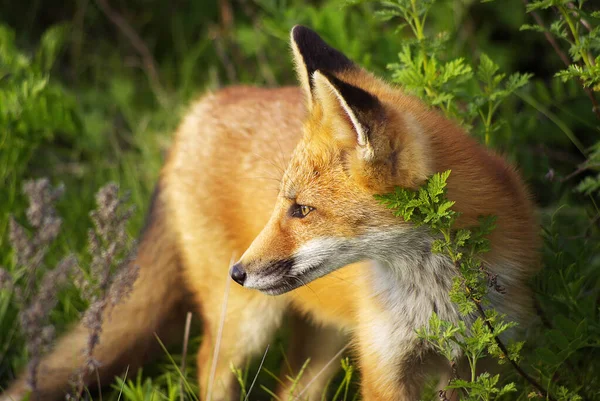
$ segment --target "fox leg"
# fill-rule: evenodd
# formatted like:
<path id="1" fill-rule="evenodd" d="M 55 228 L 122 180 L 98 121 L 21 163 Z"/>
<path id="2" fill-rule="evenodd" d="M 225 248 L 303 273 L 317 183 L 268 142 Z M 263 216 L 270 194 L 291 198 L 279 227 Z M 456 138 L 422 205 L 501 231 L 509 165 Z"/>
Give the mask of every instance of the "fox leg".
<path id="1" fill-rule="evenodd" d="M 232 372 L 230 367 L 243 368 L 246 361 L 251 357 L 263 353 L 281 322 L 282 317 L 287 302 L 284 297 L 271 297 L 239 286 L 233 282 L 229 284 L 228 295 L 224 301 L 226 283 L 214 290 L 212 300 L 210 296 L 205 297 L 206 303 L 202 300 L 203 332 L 202 344 L 198 354 L 199 383 L 200 387 L 200 399 L 216 401 L 237 399 L 239 394 L 239 385 Z M 223 302 L 227 303 L 225 316 L 222 318 Z"/>
<path id="2" fill-rule="evenodd" d="M 386 356 L 370 352 L 369 347 L 363 344 L 359 347 L 362 378 L 362 399 L 366 401 L 376 400 L 410 401 L 418 400 L 424 384 L 424 379 L 433 369 L 432 359 L 440 362 L 438 356 L 428 352 L 423 353 L 415 348 L 419 345 L 413 343 L 414 348 L 408 353 L 401 355 L 390 350 L 390 355 Z"/>
<path id="3" fill-rule="evenodd" d="M 419 358 L 413 357 L 408 360 L 394 359 L 393 361 L 379 355 L 370 355 L 368 349 L 360 347 L 360 361 L 362 376 L 362 399 L 366 401 L 382 401 L 386 400 L 403 401 L 413 401 L 419 399 L 419 393 L 424 381 L 424 373 L 422 367 L 418 364 Z"/>
<path id="4" fill-rule="evenodd" d="M 446 363 L 420 340 L 415 335 L 412 321 L 398 321 L 397 317 L 373 303 L 359 312 L 360 322 L 356 330 L 356 341 L 362 380 L 361 385 L 362 397 L 363 401 L 411 401 L 418 400 L 427 375 L 438 370 L 440 365 Z"/>
<path id="5" fill-rule="evenodd" d="M 291 339 L 286 356 L 289 366 L 284 364 L 280 377 L 283 383 L 278 390 L 279 398 L 284 401 L 300 396 L 300 400 L 321 400 L 323 394 L 329 381 L 339 368 L 341 355 L 336 356 L 346 343 L 348 339 L 339 329 L 331 326 L 325 326 L 312 322 L 296 313 L 290 315 Z M 298 382 L 293 381 L 309 358 L 309 362 Z"/>

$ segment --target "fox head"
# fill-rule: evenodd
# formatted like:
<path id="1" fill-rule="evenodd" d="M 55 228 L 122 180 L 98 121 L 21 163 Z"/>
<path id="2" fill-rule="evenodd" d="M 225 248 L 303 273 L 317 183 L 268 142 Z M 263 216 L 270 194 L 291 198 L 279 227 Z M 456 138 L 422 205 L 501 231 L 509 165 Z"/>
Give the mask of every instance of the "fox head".
<path id="1" fill-rule="evenodd" d="M 248 249 L 230 271 L 232 278 L 241 285 L 274 295 L 287 292 L 346 265 L 364 260 L 389 257 L 410 234 L 409 226 L 378 203 L 373 195 L 390 192 L 395 186 L 417 188 L 431 173 L 427 155 L 427 143 L 412 109 L 422 107 L 354 63 L 339 51 L 329 46 L 314 32 L 303 26 L 295 26 L 291 32 L 291 42 L 298 76 L 307 101 L 308 113 L 303 129 L 303 137 L 294 151 L 283 177 L 275 206 L 269 221 Z"/>

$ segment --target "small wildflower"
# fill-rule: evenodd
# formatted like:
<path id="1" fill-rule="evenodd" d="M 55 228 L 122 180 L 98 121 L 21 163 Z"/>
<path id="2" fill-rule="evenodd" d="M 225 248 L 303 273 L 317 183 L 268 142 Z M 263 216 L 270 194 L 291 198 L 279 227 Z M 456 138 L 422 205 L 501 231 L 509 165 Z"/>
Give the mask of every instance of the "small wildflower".
<path id="1" fill-rule="evenodd" d="M 16 260 L 16 265 L 21 266 L 27 266 L 35 252 L 35 244 L 27 235 L 24 228 L 16 222 L 14 218 L 11 215 L 9 222 L 9 237 L 12 249 L 13 248 Z"/>
<path id="2" fill-rule="evenodd" d="M 111 182 L 99 190 L 96 196 L 97 208 L 89 214 L 94 227 L 88 231 L 88 249 L 92 258 L 89 281 L 78 279 L 77 282 L 83 295 L 90 301 L 90 305 L 83 318 L 83 325 L 89 329 L 87 345 L 83 352 L 85 359 L 84 365 L 76 372 L 73 379 L 75 392 L 70 399 L 78 399 L 84 388 L 84 377 L 98 368 L 102 362 L 94 358 L 94 351 L 101 340 L 102 326 L 111 309 L 129 294 L 138 275 L 139 267 L 132 263 L 132 245 L 128 239 L 126 225 L 133 212 L 133 207 L 126 207 L 127 196 L 119 197 L 119 187 Z"/>
<path id="3" fill-rule="evenodd" d="M 30 205 L 26 213 L 28 221 L 33 228 L 51 227 L 55 227 L 54 223 L 58 218 L 54 205 L 64 193 L 64 187 L 62 184 L 53 189 L 47 177 L 34 181 L 28 181 L 24 184 L 23 191 L 28 197 Z"/>
<path id="4" fill-rule="evenodd" d="M 57 301 L 56 295 L 58 290 L 66 281 L 78 262 L 73 254 L 62 259 L 54 269 L 41 268 L 49 247 L 59 234 L 62 222 L 56 211 L 54 204 L 63 195 L 64 189 L 61 185 L 54 189 L 46 178 L 26 182 L 22 188 L 29 201 L 29 206 L 26 212 L 27 221 L 32 230 L 32 235 L 28 234 L 26 229 L 11 216 L 9 220 L 9 240 L 14 253 L 15 265 L 25 270 L 25 286 L 17 285 L 6 270 L 0 268 L 0 288 L 11 287 L 16 301 L 22 309 L 19 315 L 21 328 L 24 335 L 29 358 L 27 381 L 32 391 L 36 392 L 37 374 L 42 355 L 52 342 L 55 336 L 55 330 L 50 321 L 49 316 Z M 45 271 L 36 292 L 36 285 L 38 281 L 38 271 Z"/>
<path id="5" fill-rule="evenodd" d="M 493 274 L 486 271 L 486 274 L 488 278 L 488 287 L 492 288 L 497 292 L 501 294 L 505 294 L 506 293 L 506 289 L 498 283 L 498 274 Z"/>
<path id="6" fill-rule="evenodd" d="M 27 307 L 20 314 L 20 318 L 21 326 L 27 340 L 27 348 L 30 359 L 28 367 L 28 383 L 31 389 L 35 392 L 37 379 L 37 373 L 42 354 L 46 351 L 54 339 L 55 333 L 54 327 L 50 324 L 49 319 L 50 312 L 56 306 L 57 300 L 56 295 L 57 289 L 66 283 L 70 274 L 77 266 L 77 261 L 74 255 L 69 255 L 60 261 L 54 269 L 48 271 L 44 276 L 38 292 Z"/>
<path id="7" fill-rule="evenodd" d="M 26 214 L 28 223 L 34 230 L 33 236 L 29 236 L 24 228 L 11 215 L 9 223 L 9 239 L 14 252 L 17 266 L 25 267 L 27 274 L 27 280 L 25 292 L 21 292 L 21 297 L 28 297 L 34 288 L 37 277 L 37 272 L 43 262 L 50 245 L 57 238 L 63 221 L 58 215 L 54 205 L 64 192 L 62 184 L 55 188 L 52 187 L 48 179 L 28 180 L 23 187 L 23 191 L 28 198 L 29 204 Z M 25 298 L 20 301 L 26 302 Z"/>
<path id="8" fill-rule="evenodd" d="M 14 253 L 16 266 L 25 270 L 24 285 L 17 285 L 7 270 L 0 268 L 0 289 L 10 288 L 22 310 L 19 316 L 22 330 L 25 337 L 29 359 L 27 380 L 32 391 L 36 392 L 38 372 L 42 356 L 55 338 L 55 329 L 50 322 L 49 315 L 57 303 L 57 291 L 70 278 L 91 303 L 83 318 L 83 324 L 91 331 L 84 351 L 85 363 L 75 373 L 74 393 L 68 395 L 67 399 L 80 399 L 84 386 L 84 377 L 97 369 L 102 363 L 93 357 L 94 348 L 100 343 L 103 322 L 109 309 L 129 295 L 139 272 L 139 267 L 132 263 L 132 249 L 126 230 L 126 225 L 133 212 L 133 207 L 124 207 L 128 197 L 119 197 L 117 184 L 109 184 L 99 190 L 96 197 L 97 209 L 90 214 L 94 227 L 88 232 L 89 250 L 91 256 L 90 277 L 86 279 L 74 255 L 69 255 L 61 260 L 53 270 L 42 265 L 49 248 L 60 232 L 62 221 L 53 204 L 64 194 L 64 186 L 53 188 L 47 179 L 26 182 L 22 189 L 29 199 L 29 206 L 26 212 L 27 222 L 31 229 L 31 234 L 11 216 L 10 220 L 9 237 Z M 39 281 L 40 272 L 46 272 Z"/>
<path id="9" fill-rule="evenodd" d="M 128 297 L 131 293 L 133 289 L 133 286 L 139 275 L 139 266 L 130 262 L 115 274 L 109 295 L 111 305 L 114 306 Z"/>

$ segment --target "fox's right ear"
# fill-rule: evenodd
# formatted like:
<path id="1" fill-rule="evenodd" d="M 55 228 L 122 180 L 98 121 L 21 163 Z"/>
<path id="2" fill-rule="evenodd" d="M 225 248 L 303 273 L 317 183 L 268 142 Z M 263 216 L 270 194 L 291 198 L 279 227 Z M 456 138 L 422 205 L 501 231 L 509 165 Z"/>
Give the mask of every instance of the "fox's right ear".
<path id="1" fill-rule="evenodd" d="M 333 74 L 350 69 L 357 68 L 357 66 L 341 52 L 328 45 L 319 35 L 310 29 L 300 25 L 295 25 L 291 31 L 291 44 L 293 52 L 296 69 L 300 82 L 308 102 L 309 109 L 312 107 L 314 95 L 313 73 L 318 70 L 326 73 Z"/>

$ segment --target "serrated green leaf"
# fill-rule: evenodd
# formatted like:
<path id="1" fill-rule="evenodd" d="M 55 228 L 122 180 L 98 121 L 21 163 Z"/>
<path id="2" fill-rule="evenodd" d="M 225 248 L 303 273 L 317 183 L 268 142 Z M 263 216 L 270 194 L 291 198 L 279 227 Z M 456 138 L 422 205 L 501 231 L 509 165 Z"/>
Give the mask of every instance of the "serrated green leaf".
<path id="1" fill-rule="evenodd" d="M 496 64 L 483 52 L 480 57 L 480 62 L 477 71 L 477 77 L 482 81 L 487 83 L 491 83 L 495 75 L 499 68 L 497 64 Z"/>

